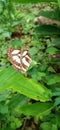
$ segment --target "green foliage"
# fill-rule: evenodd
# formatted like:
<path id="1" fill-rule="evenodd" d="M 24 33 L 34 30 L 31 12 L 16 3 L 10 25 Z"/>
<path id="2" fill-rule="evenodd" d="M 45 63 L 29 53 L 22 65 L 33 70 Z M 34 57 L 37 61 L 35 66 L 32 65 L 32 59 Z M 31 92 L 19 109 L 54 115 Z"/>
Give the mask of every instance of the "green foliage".
<path id="1" fill-rule="evenodd" d="M 7 89 L 8 87 L 8 89 L 11 88 L 15 91 L 20 92 L 20 93 L 25 95 L 33 99 L 43 101 L 44 102 L 50 100 L 52 95 L 51 91 L 46 88 L 46 87 L 41 84 L 39 84 L 35 82 L 31 79 L 28 79 L 26 78 L 21 74 L 17 72 L 11 67 L 7 68 L 9 69 L 4 69 L 4 70 L 0 72 L 0 82 L 1 88 L 0 86 L 0 91 L 3 91 Z M 4 78 L 5 76 L 5 80 Z M 25 85 L 24 83 L 25 81 Z"/>
<path id="2" fill-rule="evenodd" d="M 58 129 L 56 124 L 48 123 L 50 122 L 45 122 L 41 124 L 41 129 L 44 130 L 48 129 L 49 130 L 54 130 L 52 129 L 57 130 L 58 130 Z"/>
<path id="3" fill-rule="evenodd" d="M 54 106 L 50 103 L 36 103 L 32 104 L 29 104 L 24 106 L 19 109 L 21 113 L 22 113 L 27 116 L 37 116 L 38 117 L 46 115 L 50 112 L 53 107 Z"/>
<path id="4" fill-rule="evenodd" d="M 57 0 L 58 1 L 59 9 L 60 7 L 60 1 L 58 0 Z"/>
<path id="5" fill-rule="evenodd" d="M 56 106 L 60 104 L 60 88 L 56 88 L 55 93 L 54 91 L 53 96 L 56 96 L 54 104 Z"/>
<path id="6" fill-rule="evenodd" d="M 3 130 L 17 130 L 17 128 L 21 129 L 25 129 L 23 128 L 26 124 L 24 124 L 27 119 L 29 120 L 32 116 L 34 118 L 34 122 L 32 119 L 31 123 L 38 126 L 40 122 L 40 129 L 43 130 L 47 130 L 53 129 L 51 130 L 56 130 L 60 129 L 60 77 L 60 72 L 59 74 L 60 68 L 60 37 L 59 39 L 60 33 L 60 26 L 56 25 L 41 25 L 39 26 L 34 24 L 34 19 L 39 16 L 44 16 L 53 20 L 59 21 L 60 19 L 60 11 L 58 7 L 59 2 L 58 0 L 58 4 L 54 3 L 50 3 L 50 2 L 50 0 L 46 0 L 48 3 L 42 3 L 44 1 L 45 2 L 45 0 L 40 0 L 41 3 L 33 4 L 19 4 L 19 2 L 27 3 L 28 2 L 38 2 L 33 0 L 31 1 L 25 0 L 27 1 L 14 0 L 14 4 L 12 0 L 6 0 L 2 1 L 2 0 L 0 2 L 0 129 Z M 29 53 L 31 54 L 32 58 L 32 62 L 30 67 L 26 74 L 22 74 L 13 69 L 10 62 L 9 61 L 7 55 L 7 49 L 11 47 L 13 47 L 17 49 L 24 48 L 24 49 L 29 48 Z M 27 120 L 27 125 L 28 125 L 28 121 Z"/>
<path id="7" fill-rule="evenodd" d="M 56 10 L 43 11 L 39 12 L 40 15 L 44 16 L 53 20 L 60 20 L 59 14 L 60 16 L 60 12 L 59 8 L 54 9 Z"/>
<path id="8" fill-rule="evenodd" d="M 50 25 L 50 23 L 47 25 L 41 25 L 36 27 L 37 34 L 38 33 L 41 35 L 55 35 L 60 34 L 60 24 L 59 26 L 60 22 L 60 16 L 59 18 L 60 14 L 60 11 L 57 7 L 55 10 L 49 11 L 40 11 L 39 15 L 46 17 L 52 20 L 55 20 L 59 23 L 57 24 L 58 23 Z M 51 32 L 51 30 L 52 30 L 52 31 Z M 55 32 L 55 30 L 56 30 L 56 31 Z"/>
<path id="9" fill-rule="evenodd" d="M 16 111 L 16 109 L 25 105 L 29 100 L 28 98 L 24 96 L 19 94 L 20 93 L 14 93 L 13 91 L 13 95 L 11 91 L 7 90 L 3 92 L 0 92 L 0 125 L 1 123 L 0 129 L 9 129 L 7 128 L 12 129 L 13 129 L 13 130 L 21 126 L 22 125 L 22 121 L 23 121 L 20 116 Z M 3 125 L 2 127 L 2 123 L 3 121 Z"/>
<path id="10" fill-rule="evenodd" d="M 0 1 L 0 14 L 2 14 L 3 10 L 3 3 L 4 2 Z"/>
<path id="11" fill-rule="evenodd" d="M 42 130 L 44 130 L 49 129 L 47 130 L 53 129 L 51 130 L 55 129 L 58 130 L 58 127 L 60 130 L 60 123 L 59 125 L 60 119 L 59 120 L 60 113 L 60 109 L 58 107 L 58 111 L 56 108 L 55 113 L 56 114 L 52 114 L 52 113 L 48 115 L 43 117 L 42 120 L 41 126 L 40 126 Z"/>
<path id="12" fill-rule="evenodd" d="M 47 83 L 48 85 L 52 85 L 60 82 L 60 76 L 58 75 L 54 75 L 56 74 L 49 76 L 47 79 Z"/>

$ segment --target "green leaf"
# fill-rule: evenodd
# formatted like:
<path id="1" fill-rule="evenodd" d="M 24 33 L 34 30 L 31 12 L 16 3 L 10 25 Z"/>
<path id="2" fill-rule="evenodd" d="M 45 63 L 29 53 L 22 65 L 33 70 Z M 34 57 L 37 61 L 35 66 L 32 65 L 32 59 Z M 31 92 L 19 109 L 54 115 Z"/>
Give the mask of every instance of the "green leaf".
<path id="1" fill-rule="evenodd" d="M 7 98 L 3 95 L 0 95 L 0 102 L 3 101 L 7 100 L 5 99 Z"/>
<path id="2" fill-rule="evenodd" d="M 39 49 L 35 47 L 31 47 L 33 48 L 30 48 L 29 52 L 32 56 L 33 55 L 37 54 L 38 50 Z"/>
<path id="3" fill-rule="evenodd" d="M 10 125 L 11 129 L 15 130 L 16 128 L 21 127 L 22 123 L 22 121 L 20 119 L 16 118 L 15 119 L 15 120 L 10 123 Z"/>
<path id="4" fill-rule="evenodd" d="M 16 128 L 23 126 L 22 125 L 22 121 L 20 119 L 16 118 L 15 120 Z"/>
<path id="5" fill-rule="evenodd" d="M 50 46 L 52 47 L 47 48 L 46 53 L 47 51 L 47 53 L 52 55 L 57 53 L 58 51 L 58 49 L 54 47 Z"/>
<path id="6" fill-rule="evenodd" d="M 19 111 L 25 115 L 29 116 L 33 115 L 31 116 L 41 116 L 47 114 L 49 113 L 47 112 L 50 112 L 53 106 L 51 103 L 42 103 L 38 102 L 38 103 L 29 104 L 24 106 L 19 109 Z"/>
<path id="7" fill-rule="evenodd" d="M 51 123 L 49 122 L 43 122 L 41 125 L 41 129 L 44 130 L 51 130 Z"/>
<path id="8" fill-rule="evenodd" d="M 2 35 L 2 37 L 6 38 L 6 37 L 10 38 L 11 34 L 10 32 L 3 32 Z"/>
<path id="9" fill-rule="evenodd" d="M 53 124 L 50 122 L 45 122 L 41 124 L 41 126 L 42 130 L 58 130 L 57 125 L 58 124 Z"/>
<path id="10" fill-rule="evenodd" d="M 60 76 L 58 75 L 54 75 L 47 77 L 47 83 L 48 85 L 52 85 L 60 82 Z"/>
<path id="11" fill-rule="evenodd" d="M 54 38 L 53 43 L 53 45 L 59 48 L 60 48 L 60 38 Z"/>
<path id="12" fill-rule="evenodd" d="M 54 106 L 55 104 L 55 106 L 60 104 L 60 97 L 57 97 L 55 100 Z"/>
<path id="13" fill-rule="evenodd" d="M 51 66 L 49 66 L 47 70 L 49 71 L 47 72 L 55 72 L 54 68 Z"/>
<path id="14" fill-rule="evenodd" d="M 58 130 L 58 128 L 57 124 L 52 124 L 52 129 L 50 130 Z"/>
<path id="15" fill-rule="evenodd" d="M 0 105 L 0 113 L 4 114 L 8 113 L 8 106 L 4 105 Z"/>
<path id="16" fill-rule="evenodd" d="M 37 72 L 34 71 L 32 75 L 31 75 L 34 80 L 36 81 L 43 80 L 44 77 L 46 76 L 44 72 L 40 72 L 36 71 Z"/>
<path id="17" fill-rule="evenodd" d="M 4 2 L 0 1 L 0 14 L 2 14 L 4 7 L 3 3 Z"/>
<path id="18" fill-rule="evenodd" d="M 0 34 L 1 32 L 2 34 L 3 30 L 0 26 Z"/>
<path id="19" fill-rule="evenodd" d="M 60 7 L 60 0 L 56 0 L 58 1 L 59 9 Z"/>
<path id="20" fill-rule="evenodd" d="M 26 96 L 22 95 L 19 93 L 15 94 L 12 95 L 10 100 L 9 101 L 8 105 L 10 109 L 14 108 L 14 109 L 18 107 L 21 107 L 26 104 L 29 100 Z"/>
<path id="21" fill-rule="evenodd" d="M 25 42 L 19 39 L 14 39 L 16 40 L 12 40 L 10 41 L 12 45 L 14 48 L 19 48 L 17 47 L 21 48 L 19 47 L 23 46 L 24 43 L 25 45 Z"/>
<path id="22" fill-rule="evenodd" d="M 32 79 L 25 78 L 22 74 L 15 70 L 11 67 L 10 67 L 6 69 L 5 69 L 0 72 L 0 84 L 1 88 L 0 86 L 0 91 L 3 91 L 7 89 L 12 88 L 13 90 L 18 92 L 24 95 L 29 97 L 30 98 L 37 100 L 43 101 L 44 102 L 50 100 L 52 95 L 51 91 L 47 88 L 41 84 L 38 83 L 33 81 Z"/>
<path id="23" fill-rule="evenodd" d="M 60 28 L 54 26 L 46 25 L 41 25 L 43 26 L 39 26 L 35 28 L 36 32 L 37 33 L 41 35 L 55 35 L 60 34 Z M 52 30 L 52 31 L 51 32 L 51 30 Z"/>
<path id="24" fill-rule="evenodd" d="M 57 21 L 58 20 L 60 24 L 60 16 L 59 18 L 60 14 L 60 10 L 58 8 L 52 11 L 42 11 L 38 14 L 41 16 L 43 16 L 48 18 L 52 20 L 56 20 Z"/>
<path id="25" fill-rule="evenodd" d="M 13 130 L 17 127 L 16 126 L 15 122 L 11 122 L 10 126 L 12 130 L 13 128 Z"/>
<path id="26" fill-rule="evenodd" d="M 53 96 L 60 96 L 60 92 L 57 92 L 57 91 L 53 93 Z"/>

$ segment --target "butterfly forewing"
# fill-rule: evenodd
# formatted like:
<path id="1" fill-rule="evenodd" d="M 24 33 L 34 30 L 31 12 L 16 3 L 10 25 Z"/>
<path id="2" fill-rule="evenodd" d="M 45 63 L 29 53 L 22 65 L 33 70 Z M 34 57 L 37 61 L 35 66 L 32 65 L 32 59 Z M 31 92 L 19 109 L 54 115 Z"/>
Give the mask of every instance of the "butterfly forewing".
<path id="1" fill-rule="evenodd" d="M 15 69 L 23 73 L 25 73 L 28 69 L 32 60 L 30 55 L 29 54 L 27 50 L 18 50 L 11 48 L 9 49 L 8 50 L 8 56 L 10 60 L 10 61 Z"/>

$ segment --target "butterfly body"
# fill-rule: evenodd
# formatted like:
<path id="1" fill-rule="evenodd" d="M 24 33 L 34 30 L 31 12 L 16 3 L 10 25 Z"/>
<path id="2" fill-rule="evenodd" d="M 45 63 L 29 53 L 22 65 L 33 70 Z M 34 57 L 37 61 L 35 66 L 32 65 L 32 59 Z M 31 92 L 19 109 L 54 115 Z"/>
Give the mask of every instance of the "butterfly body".
<path id="1" fill-rule="evenodd" d="M 8 49 L 8 56 L 10 61 L 15 69 L 23 73 L 25 73 L 28 69 L 32 60 L 30 54 L 29 56 L 28 50 L 20 50 L 12 48 Z"/>

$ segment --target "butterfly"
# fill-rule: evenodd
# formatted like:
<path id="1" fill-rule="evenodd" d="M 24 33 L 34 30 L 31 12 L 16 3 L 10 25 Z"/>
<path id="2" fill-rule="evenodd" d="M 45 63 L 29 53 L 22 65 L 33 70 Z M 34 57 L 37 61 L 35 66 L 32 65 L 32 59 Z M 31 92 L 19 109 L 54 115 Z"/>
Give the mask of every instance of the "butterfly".
<path id="1" fill-rule="evenodd" d="M 23 73 L 25 73 L 28 69 L 32 60 L 32 59 L 29 53 L 28 54 L 28 50 L 24 50 L 22 49 L 20 50 L 12 48 L 9 48 L 7 52 L 8 52 L 8 56 L 10 61 L 15 69 L 20 72 Z"/>

